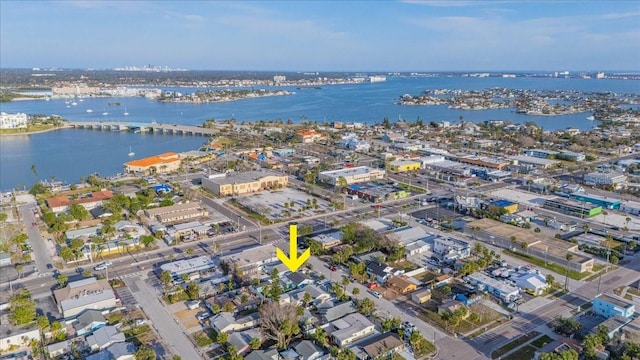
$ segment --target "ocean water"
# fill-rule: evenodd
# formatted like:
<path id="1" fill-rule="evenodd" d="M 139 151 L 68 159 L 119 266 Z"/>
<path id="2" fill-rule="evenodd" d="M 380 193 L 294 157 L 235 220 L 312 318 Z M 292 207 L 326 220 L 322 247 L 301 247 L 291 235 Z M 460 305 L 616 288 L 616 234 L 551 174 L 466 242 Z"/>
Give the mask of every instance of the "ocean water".
<path id="1" fill-rule="evenodd" d="M 591 114 L 578 114 L 555 117 L 531 116 L 515 113 L 513 109 L 483 110 L 485 111 L 449 109 L 445 106 L 402 106 L 394 104 L 402 94 L 418 94 L 427 89 L 445 89 L 480 90 L 493 87 L 504 87 L 516 89 L 549 89 L 591 91 L 595 92 L 612 91 L 618 93 L 640 93 L 640 82 L 629 80 L 590 79 L 518 78 L 464 78 L 460 77 L 398 78 L 389 77 L 386 82 L 368 84 L 323 86 L 319 89 L 284 88 L 296 93 L 292 95 L 241 100 L 232 102 L 201 104 L 177 103 L 162 103 L 142 98 L 89 98 L 77 102 L 77 106 L 67 107 L 64 100 L 45 101 L 41 100 L 0 103 L 0 112 L 24 112 L 30 114 L 57 114 L 71 121 L 122 121 L 146 123 L 154 121 L 159 123 L 197 125 L 208 119 L 222 119 L 236 118 L 239 122 L 282 119 L 297 122 L 312 120 L 320 122 L 338 121 L 372 123 L 380 122 L 386 117 L 393 121 L 399 119 L 414 121 L 419 118 L 424 122 L 437 121 L 458 122 L 461 116 L 465 121 L 508 120 L 518 123 L 533 121 L 548 130 L 576 127 L 582 130 L 591 129 L 597 122 L 585 120 Z M 195 149 L 206 140 L 200 137 L 118 133 L 84 130 L 64 130 L 25 136 L 0 137 L 0 190 L 32 185 L 35 181 L 54 177 L 69 183 L 94 172 L 107 176 L 122 172 L 123 163 L 128 160 L 129 145 L 136 153 L 135 158 L 171 151 L 183 151 Z M 191 88 L 162 88 L 187 93 L 205 89 Z M 31 171 L 31 164 L 36 166 L 37 177 Z M 121 106 L 108 106 L 118 101 Z"/>

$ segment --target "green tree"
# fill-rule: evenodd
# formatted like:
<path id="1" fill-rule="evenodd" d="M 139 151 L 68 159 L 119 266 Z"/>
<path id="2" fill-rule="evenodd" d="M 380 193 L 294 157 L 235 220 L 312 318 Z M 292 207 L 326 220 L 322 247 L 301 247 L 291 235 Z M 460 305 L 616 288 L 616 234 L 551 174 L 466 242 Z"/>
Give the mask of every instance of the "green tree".
<path id="1" fill-rule="evenodd" d="M 261 346 L 261 342 L 259 338 L 251 338 L 249 345 L 252 350 L 256 350 L 260 348 Z"/>
<path id="2" fill-rule="evenodd" d="M 89 213 L 82 205 L 76 204 L 72 204 L 69 208 L 69 214 L 75 219 L 80 221 L 84 220 L 89 217 Z"/>
<path id="3" fill-rule="evenodd" d="M 29 291 L 23 288 L 18 290 L 14 294 L 9 300 L 10 317 L 16 326 L 28 324 L 36 320 L 36 303 L 31 298 Z"/>
<path id="4" fill-rule="evenodd" d="M 155 352 L 152 348 L 145 346 L 144 346 L 139 347 L 139 348 L 134 355 L 135 360 L 155 360 L 156 356 Z"/>
<path id="5" fill-rule="evenodd" d="M 309 304 L 312 300 L 312 296 L 307 292 L 305 292 L 303 296 L 303 301 L 305 305 Z"/>
<path id="6" fill-rule="evenodd" d="M 185 292 L 189 296 L 190 300 L 194 300 L 199 299 L 200 295 L 199 290 L 200 292 L 199 286 L 196 282 L 192 281 L 191 281 L 187 284 Z"/>
<path id="7" fill-rule="evenodd" d="M 357 287 L 354 287 L 351 292 L 354 297 L 358 297 L 356 296 L 359 295 L 360 291 L 361 290 Z"/>
<path id="8" fill-rule="evenodd" d="M 371 315 L 375 310 L 376 309 L 375 304 L 372 300 L 368 298 L 363 298 L 365 299 L 359 300 L 356 303 L 356 307 L 358 311 L 359 312 L 364 315 L 367 316 Z"/>
<path id="9" fill-rule="evenodd" d="M 401 320 L 399 318 L 393 317 L 389 317 L 385 319 L 381 322 L 382 333 L 386 332 L 399 328 L 401 324 Z"/>
<path id="10" fill-rule="evenodd" d="M 156 240 L 154 236 L 150 235 L 144 235 L 140 236 L 140 242 L 146 247 L 150 247 Z"/>
<path id="11" fill-rule="evenodd" d="M 45 315 L 39 315 L 36 320 L 38 325 L 38 328 L 42 331 L 46 329 L 50 326 L 50 322 L 47 316 Z"/>
<path id="12" fill-rule="evenodd" d="M 61 288 L 66 286 L 69 280 L 67 275 L 63 273 L 60 273 L 57 278 L 58 284 Z"/>
<path id="13" fill-rule="evenodd" d="M 324 328 L 323 328 L 318 327 L 315 331 L 311 336 L 312 339 L 319 345 L 323 347 L 326 347 L 328 343 L 328 336 Z"/>

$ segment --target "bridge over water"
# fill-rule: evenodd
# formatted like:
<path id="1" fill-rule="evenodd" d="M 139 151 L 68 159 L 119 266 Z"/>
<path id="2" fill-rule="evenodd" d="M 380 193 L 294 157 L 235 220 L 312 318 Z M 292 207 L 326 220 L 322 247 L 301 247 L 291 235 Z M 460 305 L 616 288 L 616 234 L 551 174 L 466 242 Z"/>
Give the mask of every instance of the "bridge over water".
<path id="1" fill-rule="evenodd" d="M 204 128 L 195 126 L 183 125 L 175 125 L 152 123 L 120 122 L 87 122 L 83 121 L 79 122 L 68 122 L 68 126 L 78 129 L 82 129 L 106 131 L 124 131 L 136 133 L 147 133 L 164 134 L 181 135 L 204 136 L 212 136 L 218 133 L 217 129 Z"/>

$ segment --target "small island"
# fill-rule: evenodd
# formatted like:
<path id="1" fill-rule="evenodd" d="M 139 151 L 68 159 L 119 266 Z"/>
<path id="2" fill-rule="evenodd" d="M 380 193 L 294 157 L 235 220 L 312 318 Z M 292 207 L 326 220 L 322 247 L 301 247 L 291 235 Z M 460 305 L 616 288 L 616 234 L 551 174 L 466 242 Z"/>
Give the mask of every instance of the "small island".
<path id="1" fill-rule="evenodd" d="M 225 89 L 223 90 L 216 90 L 198 91 L 191 94 L 183 94 L 179 92 L 164 92 L 157 99 L 157 101 L 164 102 L 200 103 L 210 103 L 236 101 L 251 98 L 291 95 L 295 93 L 284 90 L 269 90 L 263 89 L 253 90 L 237 90 Z"/>

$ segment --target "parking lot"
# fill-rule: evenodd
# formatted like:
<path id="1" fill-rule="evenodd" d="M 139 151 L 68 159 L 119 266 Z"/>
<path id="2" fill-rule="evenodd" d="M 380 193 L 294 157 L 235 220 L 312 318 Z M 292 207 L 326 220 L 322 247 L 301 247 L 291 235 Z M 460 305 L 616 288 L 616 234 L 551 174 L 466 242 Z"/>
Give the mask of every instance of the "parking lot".
<path id="1" fill-rule="evenodd" d="M 436 207 L 419 210 L 412 213 L 410 215 L 415 218 L 420 219 L 432 219 L 438 221 L 444 221 L 457 219 L 459 217 L 464 216 L 458 213 L 440 206 L 436 206 Z"/>
<path id="2" fill-rule="evenodd" d="M 277 191 L 266 191 L 237 198 L 237 202 L 255 212 L 264 216 L 270 220 L 281 220 L 301 216 L 310 216 L 319 213 L 327 212 L 332 210 L 330 203 L 326 201 L 312 196 L 302 191 L 289 188 L 285 188 Z"/>

